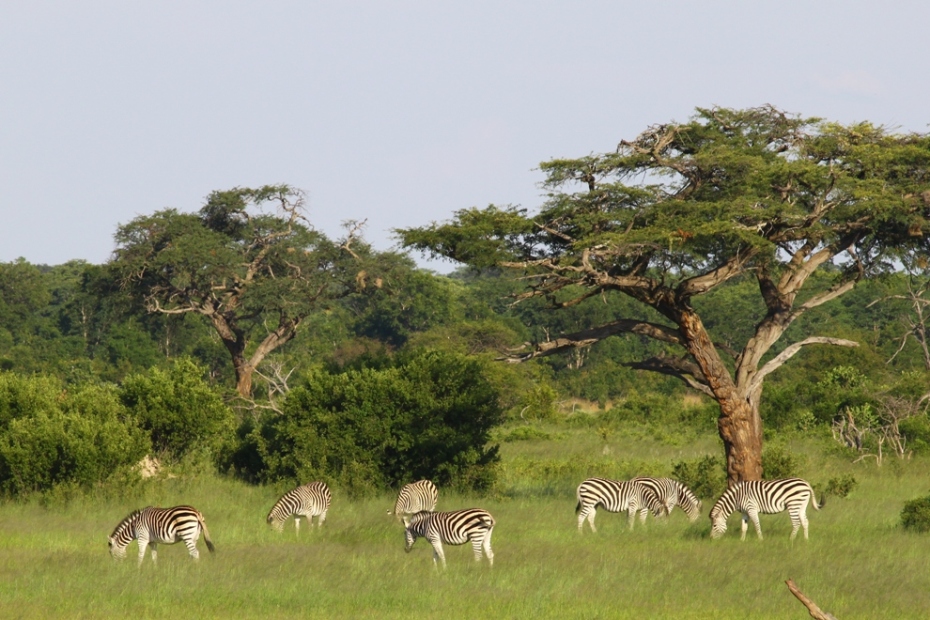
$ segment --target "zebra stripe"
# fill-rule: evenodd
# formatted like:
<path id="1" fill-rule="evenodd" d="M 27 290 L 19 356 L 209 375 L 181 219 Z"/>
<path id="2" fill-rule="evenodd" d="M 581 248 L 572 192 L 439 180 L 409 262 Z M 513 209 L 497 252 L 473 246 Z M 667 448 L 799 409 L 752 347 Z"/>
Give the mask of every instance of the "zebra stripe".
<path id="1" fill-rule="evenodd" d="M 663 506 L 665 514 L 669 515 L 676 506 L 680 507 L 688 516 L 692 523 L 700 517 L 702 503 L 690 489 L 679 481 L 669 478 L 636 477 L 631 480 L 648 487 L 657 497 L 659 501 Z M 641 519 L 646 518 L 645 507 L 641 513 Z"/>
<path id="2" fill-rule="evenodd" d="M 125 559 L 127 552 L 127 547 L 133 539 L 137 540 L 139 549 L 138 564 L 142 564 L 147 546 L 151 546 L 151 555 L 153 562 L 157 562 L 157 543 L 172 544 L 183 540 L 190 554 L 195 560 L 199 559 L 199 553 L 196 544 L 202 531 L 208 549 L 212 554 L 215 550 L 202 514 L 190 506 L 178 506 L 170 508 L 161 508 L 149 506 L 140 510 L 136 510 L 123 519 L 116 527 L 108 539 L 108 544 L 111 556 L 118 559 Z"/>
<path id="3" fill-rule="evenodd" d="M 393 514 L 399 519 L 403 519 L 405 526 L 409 523 L 409 516 L 423 511 L 434 512 L 438 498 L 438 490 L 432 481 L 426 479 L 404 485 L 399 493 L 393 509 Z"/>
<path id="4" fill-rule="evenodd" d="M 432 544 L 434 565 L 440 560 L 444 569 L 446 565 L 442 544 L 461 545 L 471 540 L 475 561 L 480 562 L 483 551 L 492 567 L 494 556 L 491 546 L 491 535 L 496 522 L 490 513 L 482 509 L 474 508 L 450 512 L 418 512 L 410 518 L 405 530 L 406 552 L 410 551 L 418 537 L 425 537 Z"/>
<path id="5" fill-rule="evenodd" d="M 795 538 L 799 528 L 803 526 L 804 538 L 808 540 L 808 522 L 806 511 L 809 501 L 817 511 L 824 505 L 824 499 L 818 505 L 812 488 L 808 482 L 799 478 L 790 478 L 764 481 L 745 481 L 736 484 L 725 492 L 716 502 L 709 513 L 712 524 L 711 537 L 715 539 L 721 537 L 727 529 L 727 519 L 734 511 L 742 512 L 741 540 L 745 540 L 748 525 L 747 520 L 752 520 L 759 539 L 763 539 L 758 514 L 773 514 L 788 510 L 793 525 L 790 540 Z"/>
<path id="6" fill-rule="evenodd" d="M 596 511 L 599 505 L 609 512 L 628 511 L 629 529 L 633 529 L 636 513 L 642 510 L 641 522 L 645 522 L 645 511 L 650 510 L 657 514 L 663 513 L 665 509 L 654 492 L 649 487 L 634 481 L 619 481 L 600 478 L 589 478 L 581 483 L 577 489 L 578 532 L 582 533 L 583 523 L 587 519 L 593 533 L 597 531 L 594 522 Z"/>
<path id="7" fill-rule="evenodd" d="M 283 532 L 285 522 L 292 514 L 295 519 L 295 531 L 299 536 L 300 520 L 301 516 L 306 519 L 311 527 L 314 516 L 318 517 L 317 526 L 322 526 L 331 503 L 331 493 L 327 485 L 321 481 L 316 481 L 298 487 L 284 494 L 274 505 L 265 520 L 278 532 Z"/>

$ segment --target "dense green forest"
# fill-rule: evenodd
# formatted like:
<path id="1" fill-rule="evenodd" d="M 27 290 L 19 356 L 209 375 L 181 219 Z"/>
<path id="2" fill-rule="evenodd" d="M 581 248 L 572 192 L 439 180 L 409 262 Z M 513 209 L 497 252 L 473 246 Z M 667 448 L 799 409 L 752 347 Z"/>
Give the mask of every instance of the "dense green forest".
<path id="1" fill-rule="evenodd" d="M 763 108 L 744 111 L 700 110 L 690 123 L 651 128 L 613 154 L 545 163 L 550 198 L 536 216 L 512 207 L 461 211 L 452 223 L 396 231 L 404 247 L 459 261 L 458 270 L 443 276 L 418 267 L 409 254 L 374 249 L 364 241 L 362 225 L 348 221 L 344 237 L 332 240 L 305 221 L 302 192 L 285 185 L 215 191 L 195 213 L 168 209 L 139 217 L 115 230 L 116 250 L 106 264 L 33 265 L 25 259 L 0 264 L 0 492 L 9 497 L 133 480 L 144 456 L 177 470 L 209 470 L 250 482 L 294 482 L 320 477 L 361 496 L 427 476 L 448 487 L 489 492 L 497 485 L 500 442 L 534 436 L 537 421 L 596 427 L 603 437 L 633 422 L 656 432 L 716 428 L 724 446 L 711 463 L 681 463 L 678 474 L 702 485 L 723 470 L 731 481 L 775 471 L 776 455 L 763 462 L 762 441 L 789 432 L 828 435 L 853 458 L 904 457 L 930 449 L 930 355 L 926 338 L 930 199 L 925 180 L 930 153 L 925 136 L 897 136 L 866 124 L 844 127 Z"/>
<path id="2" fill-rule="evenodd" d="M 319 476 L 361 493 L 393 487 L 414 477 L 428 476 L 463 489 L 491 489 L 495 484 L 496 440 L 531 435 L 534 421 L 570 420 L 608 430 L 631 420 L 654 425 L 713 427 L 717 404 L 673 378 L 629 366 L 658 345 L 643 336 L 619 335 L 592 346 L 516 364 L 500 360 L 510 349 L 568 331 L 599 316 L 635 316 L 637 309 L 621 298 L 592 298 L 566 312 L 555 313 L 535 301 L 511 305 L 515 285 L 493 270 L 436 275 L 398 258 L 394 277 L 377 289 L 349 294 L 307 318 L 292 340 L 262 362 L 249 399 L 236 392 L 235 372 L 217 334 L 200 316 L 151 313 L 132 300 L 115 280 L 111 266 L 72 262 L 57 266 L 33 265 L 24 260 L 0 264 L 0 488 L 7 497 L 71 486 L 88 487 L 115 477 L 122 482 L 146 455 L 156 456 L 165 466 L 212 469 L 251 481 L 303 480 Z M 855 348 L 810 348 L 772 375 L 761 403 L 767 434 L 832 431 L 854 451 L 877 454 L 880 439 L 885 451 L 930 451 L 930 424 L 923 399 L 930 385 L 915 299 L 927 282 L 900 271 L 861 284 L 844 297 L 809 314 L 792 329 L 802 333 L 815 325 L 861 344 Z M 763 310 L 754 306 L 753 283 L 735 280 L 701 301 L 706 315 L 722 317 L 707 326 L 716 340 L 744 340 Z"/>

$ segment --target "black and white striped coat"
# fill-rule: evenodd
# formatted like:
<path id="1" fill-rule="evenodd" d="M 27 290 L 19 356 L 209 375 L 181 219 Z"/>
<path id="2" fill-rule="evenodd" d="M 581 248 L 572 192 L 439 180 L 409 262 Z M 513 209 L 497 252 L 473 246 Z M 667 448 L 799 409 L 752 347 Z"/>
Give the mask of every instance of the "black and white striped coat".
<path id="1" fill-rule="evenodd" d="M 676 506 L 680 507 L 688 516 L 689 520 L 695 522 L 700 516 L 702 503 L 690 489 L 679 481 L 669 478 L 637 477 L 631 480 L 645 485 L 655 494 L 664 509 L 664 514 L 669 515 Z M 641 512 L 641 518 L 645 518 L 648 508 L 643 508 Z"/>
<path id="2" fill-rule="evenodd" d="M 199 553 L 196 544 L 202 530 L 208 550 L 212 553 L 216 550 L 210 537 L 202 514 L 190 506 L 178 506 L 170 508 L 161 508 L 150 506 L 131 513 L 118 524 L 108 539 L 109 552 L 114 558 L 121 559 L 126 557 L 128 546 L 133 539 L 137 540 L 139 549 L 138 564 L 142 564 L 147 547 L 151 547 L 151 555 L 153 562 L 157 562 L 157 544 L 173 544 L 183 540 L 190 554 L 195 560 L 199 559 Z"/>
<path id="3" fill-rule="evenodd" d="M 422 537 L 429 541 L 434 551 L 433 558 L 435 565 L 439 559 L 445 569 L 446 563 L 442 544 L 460 545 L 470 541 L 473 548 L 475 561 L 481 562 L 482 550 L 493 567 L 494 554 L 491 547 L 491 536 L 496 522 L 490 513 L 483 509 L 473 508 L 449 512 L 420 512 L 411 516 L 405 530 L 406 552 L 411 550 L 417 538 Z"/>
<path id="4" fill-rule="evenodd" d="M 265 520 L 278 532 L 282 532 L 286 521 L 292 514 L 295 518 L 295 530 L 298 536 L 301 517 L 306 518 L 312 527 L 313 517 L 318 517 L 317 526 L 321 527 L 324 522 L 331 503 L 331 493 L 327 485 L 321 481 L 316 481 L 298 487 L 284 494 L 274 505 Z"/>
<path id="5" fill-rule="evenodd" d="M 435 510 L 438 499 L 438 488 L 429 480 L 424 479 L 406 485 L 400 490 L 394 506 L 393 513 L 397 518 L 404 521 L 405 527 L 409 522 L 409 516 L 424 511 L 431 512 Z"/>
<path id="6" fill-rule="evenodd" d="M 619 481 L 601 478 L 589 478 L 581 483 L 577 489 L 577 499 L 576 512 L 578 516 L 578 532 L 582 533 L 583 523 L 587 520 L 593 533 L 597 531 L 594 522 L 597 507 L 601 507 L 610 512 L 627 511 L 630 530 L 634 527 L 636 513 L 642 511 L 641 522 L 645 521 L 647 511 L 652 511 L 656 514 L 664 513 L 665 509 L 653 491 L 646 486 L 634 481 Z"/>
<path id="7" fill-rule="evenodd" d="M 779 513 L 788 510 L 792 523 L 791 541 L 795 538 L 799 528 L 803 527 L 804 539 L 808 539 L 808 522 L 806 511 L 809 502 L 818 510 L 823 506 L 823 501 L 818 505 L 812 488 L 808 482 L 798 477 L 763 481 L 746 481 L 737 483 L 725 492 L 716 502 L 709 513 L 712 525 L 711 537 L 715 539 L 721 537 L 727 529 L 727 519 L 734 512 L 738 511 L 742 513 L 741 540 L 745 540 L 748 527 L 748 519 L 752 521 L 759 539 L 763 539 L 758 515 Z"/>

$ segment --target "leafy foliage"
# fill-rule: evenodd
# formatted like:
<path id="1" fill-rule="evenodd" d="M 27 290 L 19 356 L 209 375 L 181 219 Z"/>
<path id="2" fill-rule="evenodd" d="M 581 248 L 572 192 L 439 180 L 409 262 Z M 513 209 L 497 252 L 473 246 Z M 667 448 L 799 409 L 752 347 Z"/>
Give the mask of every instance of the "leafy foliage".
<path id="1" fill-rule="evenodd" d="M 426 350 L 398 360 L 393 366 L 380 369 L 352 369 L 339 373 L 316 370 L 307 374 L 301 384 L 289 393 L 283 414 L 270 417 L 260 429 L 259 450 L 264 463 L 266 480 L 287 479 L 295 482 L 318 478 L 337 480 L 358 494 L 428 476 L 438 484 L 477 489 L 488 488 L 493 481 L 498 448 L 488 445 L 491 430 L 503 420 L 497 393 L 486 380 L 486 371 L 479 362 L 454 354 Z"/>
<path id="2" fill-rule="evenodd" d="M 930 496 L 907 501 L 901 513 L 901 522 L 904 528 L 918 532 L 925 532 L 930 531 Z"/>
<path id="3" fill-rule="evenodd" d="M 234 416 L 219 394 L 203 380 L 204 369 L 188 358 L 174 360 L 169 369 L 152 368 L 149 372 L 127 376 L 119 390 L 119 397 L 122 404 L 138 423 L 150 436 L 153 449 L 160 454 L 178 460 L 191 453 L 201 453 L 214 454 L 231 438 L 234 426 Z"/>
<path id="4" fill-rule="evenodd" d="M 86 487 L 126 471 L 149 451 L 148 437 L 121 408 L 114 386 L 87 384 L 66 390 L 56 379 L 41 377 L 23 377 L 8 373 L 0 373 L 0 491 L 11 496 L 37 491 L 47 491 L 61 484 L 74 484 Z"/>

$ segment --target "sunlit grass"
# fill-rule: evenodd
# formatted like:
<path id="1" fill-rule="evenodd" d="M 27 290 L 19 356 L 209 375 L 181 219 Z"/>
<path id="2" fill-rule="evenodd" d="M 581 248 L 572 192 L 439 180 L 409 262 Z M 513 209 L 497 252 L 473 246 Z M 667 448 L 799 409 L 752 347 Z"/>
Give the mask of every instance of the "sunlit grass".
<path id="1" fill-rule="evenodd" d="M 207 618 L 485 618 L 802 618 L 807 614 L 783 584 L 792 577 L 806 593 L 839 618 L 926 618 L 930 607 L 929 538 L 903 531 L 898 521 L 903 502 L 930 492 L 930 462 L 920 459 L 877 467 L 871 462 L 854 464 L 811 441 L 793 440 L 786 445 L 804 461 L 804 476 L 821 486 L 831 476 L 851 472 L 860 483 L 847 499 L 832 497 L 822 511 L 809 510 L 811 540 L 789 543 L 790 522 L 786 514 L 761 517 L 765 540 L 740 542 L 737 516 L 723 540 L 710 541 L 707 516 L 692 525 L 682 514 L 627 531 L 625 515 L 597 514 L 598 535 L 576 533 L 574 479 L 552 479 L 548 492 L 534 494 L 547 463 L 583 459 L 586 467 L 669 467 L 674 460 L 698 456 L 703 446 L 715 448 L 706 438 L 684 447 L 637 439 L 626 446 L 622 437 L 604 440 L 591 429 L 569 431 L 560 439 L 506 444 L 503 479 L 519 485 L 519 472 L 506 470 L 514 462 L 531 482 L 518 494 L 506 486 L 485 499 L 441 492 L 439 509 L 479 506 L 489 509 L 498 521 L 493 537 L 495 567 L 473 563 L 470 546 L 446 547 L 448 570 L 434 570 L 429 545 L 421 539 L 410 554 L 404 554 L 402 529 L 386 512 L 393 500 L 388 495 L 352 502 L 336 488 L 333 506 L 322 530 L 303 528 L 298 539 L 290 522 L 281 536 L 266 526 L 263 519 L 279 491 L 215 478 L 171 479 L 143 486 L 128 497 L 80 497 L 68 502 L 0 504 L 0 602 L 4 616 L 21 618 L 186 617 Z M 128 561 L 114 562 L 107 556 L 106 537 L 126 512 L 148 504 L 169 505 L 191 503 L 204 513 L 218 552 L 211 558 L 201 542 L 202 560 L 192 563 L 183 545 L 160 546 L 157 567 L 149 559 L 137 570 L 133 543 Z"/>

